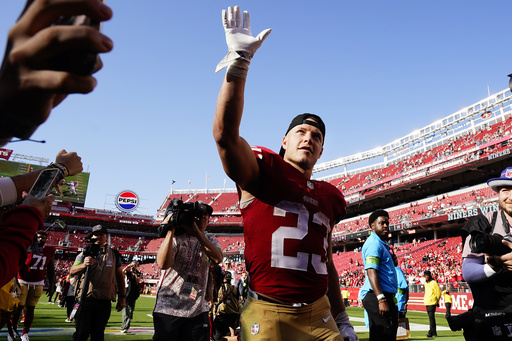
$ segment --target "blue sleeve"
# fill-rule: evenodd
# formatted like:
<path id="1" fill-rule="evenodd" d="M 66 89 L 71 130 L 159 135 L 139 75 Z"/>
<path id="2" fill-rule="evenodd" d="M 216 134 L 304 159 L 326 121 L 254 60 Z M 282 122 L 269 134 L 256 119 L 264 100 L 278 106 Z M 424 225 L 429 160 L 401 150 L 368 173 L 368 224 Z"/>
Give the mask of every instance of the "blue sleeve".
<path id="1" fill-rule="evenodd" d="M 365 271 L 367 269 L 374 269 L 378 270 L 379 269 L 380 261 L 381 256 L 379 250 L 379 244 L 373 241 L 370 242 L 363 255 L 364 267 Z"/>
<path id="2" fill-rule="evenodd" d="M 462 269 L 462 276 L 466 282 L 481 282 L 487 280 L 488 278 L 484 271 L 485 262 L 484 261 L 484 256 L 480 256 L 476 257 L 472 256 L 468 256 L 463 260 Z"/>

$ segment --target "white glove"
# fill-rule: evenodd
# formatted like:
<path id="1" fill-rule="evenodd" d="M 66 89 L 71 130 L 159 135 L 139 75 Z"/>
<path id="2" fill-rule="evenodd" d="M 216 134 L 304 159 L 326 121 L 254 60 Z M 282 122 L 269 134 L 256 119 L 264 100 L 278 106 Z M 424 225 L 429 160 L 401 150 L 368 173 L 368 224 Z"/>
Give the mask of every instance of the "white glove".
<path id="1" fill-rule="evenodd" d="M 349 320 L 349 318 L 345 310 L 336 316 L 335 319 L 336 324 L 340 332 L 340 333 L 344 340 L 353 341 L 358 341 L 359 339 L 357 336 L 353 327 Z"/>
<path id="2" fill-rule="evenodd" d="M 272 29 L 267 29 L 263 31 L 257 36 L 253 38 L 250 26 L 250 19 L 248 11 L 243 11 L 243 22 L 239 6 L 232 7 L 230 6 L 227 11 L 222 9 L 222 19 L 225 32 L 229 52 L 221 61 L 217 66 L 216 73 L 231 64 L 237 59 L 243 59 L 249 62 L 257 50 L 270 33 Z"/>

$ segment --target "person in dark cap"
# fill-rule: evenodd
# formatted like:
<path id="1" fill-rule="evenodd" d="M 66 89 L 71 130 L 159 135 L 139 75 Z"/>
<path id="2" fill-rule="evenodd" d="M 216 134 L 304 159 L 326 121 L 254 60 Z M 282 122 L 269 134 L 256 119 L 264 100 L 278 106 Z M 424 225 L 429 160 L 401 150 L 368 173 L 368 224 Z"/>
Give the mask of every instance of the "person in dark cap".
<path id="1" fill-rule="evenodd" d="M 75 289 L 75 296 L 80 302 L 80 306 L 75 316 L 75 323 L 76 331 L 73 336 L 72 341 L 79 341 L 86 340 L 91 335 L 91 341 L 98 340 L 103 340 L 105 328 L 111 313 L 111 302 L 116 301 L 116 294 L 118 298 L 116 310 L 121 311 L 126 304 L 126 291 L 121 257 L 119 253 L 107 245 L 108 230 L 103 225 L 95 225 L 86 236 L 88 244 L 76 258 L 70 270 L 70 276 L 76 276 Z M 83 294 L 85 290 L 84 286 L 87 286 L 87 292 Z M 89 279 L 85 280 L 86 271 Z"/>
<path id="2" fill-rule="evenodd" d="M 498 178 L 492 178 L 487 181 L 489 187 L 498 194 L 499 210 L 491 210 L 470 219 L 463 228 L 463 254 L 462 275 L 469 285 L 473 294 L 474 302 L 472 312 L 473 318 L 464 327 L 464 336 L 466 340 L 497 340 L 506 339 L 510 333 L 508 327 L 512 322 L 512 243 L 504 240 L 481 253 L 472 250 L 471 245 L 472 240 L 483 233 L 487 235 L 497 234 L 501 236 L 511 235 L 510 227 L 512 223 L 512 167 L 507 167 Z M 495 253 L 499 246 L 504 246 L 504 251 Z M 451 328 L 454 317 L 447 318 Z"/>
<path id="3" fill-rule="evenodd" d="M 391 340 L 396 340 L 396 336 L 398 325 L 398 309 L 394 302 L 395 294 L 397 293 L 398 281 L 395 266 L 396 257 L 390 252 L 389 245 L 384 241 L 388 239 L 389 233 L 389 215 L 387 211 L 380 209 L 370 214 L 369 219 L 369 224 L 371 228 L 370 235 L 362 246 L 362 256 L 364 264 L 365 274 L 365 281 L 359 295 L 365 310 L 365 318 L 369 327 L 369 341 L 380 340 L 384 341 Z"/>
<path id="4" fill-rule="evenodd" d="M 250 277 L 248 297 L 241 317 L 242 340 L 252 335 L 277 341 L 285 339 L 304 339 L 304 335 L 311 335 L 314 340 L 335 339 L 341 336 L 352 341 L 358 339 L 348 317 L 342 300 L 338 275 L 332 259 L 331 236 L 333 227 L 344 217 L 346 204 L 342 193 L 330 183 L 312 180 L 313 168 L 322 155 L 326 131 L 324 122 L 318 115 L 307 113 L 296 116 L 289 125 L 281 142 L 279 154 L 263 147 L 251 147 L 239 134 L 243 111 L 246 77 L 251 59 L 271 30 L 265 30 L 254 38 L 251 33 L 248 12 L 242 13 L 237 5 L 223 12 L 223 23 L 229 52 L 217 68 L 228 67 L 218 98 L 213 127 L 213 134 L 225 172 L 237 185 L 244 226 L 245 252 L 246 267 Z M 260 116 L 260 121 L 276 120 Z M 309 323 L 296 322 L 307 319 Z"/>

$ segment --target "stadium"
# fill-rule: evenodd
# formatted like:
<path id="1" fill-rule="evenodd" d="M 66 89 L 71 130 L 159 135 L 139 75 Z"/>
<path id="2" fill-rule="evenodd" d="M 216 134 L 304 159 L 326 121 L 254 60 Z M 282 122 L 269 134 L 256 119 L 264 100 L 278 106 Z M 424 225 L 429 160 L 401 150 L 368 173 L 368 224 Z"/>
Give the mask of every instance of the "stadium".
<path id="1" fill-rule="evenodd" d="M 340 286 L 349 288 L 351 305 L 359 305 L 357 294 L 365 278 L 360 249 L 369 234 L 368 216 L 374 209 L 383 208 L 390 212 L 391 243 L 399 259 L 400 265 L 409 281 L 411 294 L 409 310 L 424 311 L 422 286 L 420 279 L 423 269 L 436 263 L 438 282 L 453 293 L 454 300 L 452 311 L 460 314 L 471 308 L 472 296 L 461 275 L 461 244 L 460 229 L 469 218 L 482 212 L 497 210 L 497 195 L 484 183 L 491 177 L 497 176 L 511 163 L 512 115 L 512 92 L 505 89 L 396 140 L 374 149 L 318 164 L 314 170 L 314 179 L 330 182 L 343 193 L 347 202 L 347 215 L 333 230 L 334 259 L 340 278 Z M 84 237 L 95 224 L 102 224 L 109 229 L 109 244 L 121 252 L 124 264 L 137 259 L 141 264 L 145 294 L 153 295 L 160 274 L 155 262 L 157 251 L 162 240 L 156 234 L 170 200 L 178 198 L 186 202 L 202 200 L 214 208 L 207 231 L 215 235 L 221 244 L 225 256 L 233 261 L 238 277 L 244 269 L 243 223 L 238 204 L 237 189 L 171 189 L 154 216 L 96 208 L 84 207 L 89 174 L 83 172 L 62 184 L 63 193 L 55 192 L 58 200 L 54 202 L 50 217 L 45 224 L 50 233 L 47 244 L 57 247 L 56 261 L 57 279 L 66 276 L 72 262 L 83 246 Z M 16 154 L 15 150 L 1 149 L 0 176 L 9 176 L 40 168 L 43 159 Z M 66 191 L 69 182 L 77 181 L 76 194 Z M 443 312 L 444 306 L 441 300 L 439 312 Z"/>

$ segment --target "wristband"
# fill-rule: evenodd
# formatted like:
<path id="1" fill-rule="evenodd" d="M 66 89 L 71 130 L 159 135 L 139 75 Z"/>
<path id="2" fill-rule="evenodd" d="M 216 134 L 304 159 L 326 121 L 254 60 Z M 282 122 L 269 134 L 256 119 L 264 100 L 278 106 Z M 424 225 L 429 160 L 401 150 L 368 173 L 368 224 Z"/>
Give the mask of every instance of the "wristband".
<path id="1" fill-rule="evenodd" d="M 53 162 L 48 165 L 48 168 L 55 168 L 59 169 L 62 173 L 63 177 L 65 177 L 69 176 L 69 171 L 67 167 L 64 164 L 60 163 L 53 163 Z"/>
<path id="2" fill-rule="evenodd" d="M 384 294 L 380 294 L 376 296 L 378 300 L 385 299 L 385 295 Z"/>
<path id="3" fill-rule="evenodd" d="M 242 58 L 240 58 L 235 60 L 232 64 L 228 66 L 227 73 L 228 74 L 235 77 L 243 79 L 246 79 L 249 67 L 250 61 L 247 60 Z"/>

